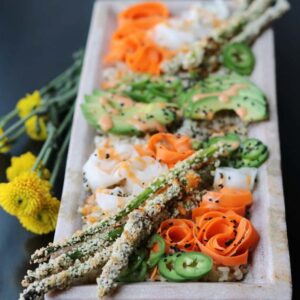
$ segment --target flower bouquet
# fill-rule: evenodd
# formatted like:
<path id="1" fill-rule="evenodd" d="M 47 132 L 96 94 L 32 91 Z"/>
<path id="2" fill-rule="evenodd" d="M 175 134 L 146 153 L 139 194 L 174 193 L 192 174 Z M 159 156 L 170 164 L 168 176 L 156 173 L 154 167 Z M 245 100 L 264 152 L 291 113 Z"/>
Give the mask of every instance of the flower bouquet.
<path id="1" fill-rule="evenodd" d="M 37 156 L 29 151 L 17 157 L 12 157 L 10 166 L 6 170 L 7 183 L 0 183 L 0 206 L 8 213 L 17 217 L 22 225 L 28 230 L 36 234 L 45 234 L 54 230 L 56 225 L 58 211 L 60 202 L 53 194 L 52 188 L 55 182 L 69 143 L 74 106 L 77 93 L 83 58 L 84 51 L 80 50 L 73 54 L 73 64 L 61 74 L 42 88 L 31 93 L 19 100 L 14 110 L 4 116 L 0 117 L 0 153 L 8 153 L 19 138 L 24 135 L 33 140 L 42 142 L 39 152 Z"/>

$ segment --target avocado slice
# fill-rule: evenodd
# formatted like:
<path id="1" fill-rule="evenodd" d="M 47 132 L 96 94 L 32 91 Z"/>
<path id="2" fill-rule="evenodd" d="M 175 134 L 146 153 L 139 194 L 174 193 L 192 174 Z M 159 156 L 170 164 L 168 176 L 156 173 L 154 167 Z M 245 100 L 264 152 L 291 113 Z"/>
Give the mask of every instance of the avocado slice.
<path id="1" fill-rule="evenodd" d="M 236 161 L 236 166 L 240 167 L 241 166 L 254 167 L 258 168 L 260 166 L 268 159 L 269 155 L 269 151 L 267 146 L 261 141 L 257 139 L 253 138 L 249 138 L 244 141 L 243 142 L 240 150 L 239 157 Z"/>
<path id="2" fill-rule="evenodd" d="M 179 109 L 177 105 L 173 103 L 165 103 L 159 102 L 149 103 L 135 103 L 132 99 L 105 91 L 96 90 L 91 95 L 87 95 L 84 102 L 81 106 L 82 111 L 87 121 L 90 125 L 103 132 L 119 135 L 141 135 L 154 132 L 163 131 L 166 126 L 170 126 L 179 121 L 181 117 Z"/>
<path id="3" fill-rule="evenodd" d="M 220 140 L 231 144 L 232 145 L 239 145 L 236 151 L 233 152 L 232 155 L 221 161 L 221 166 L 228 166 L 236 168 L 247 167 L 253 167 L 258 168 L 268 159 L 269 155 L 269 151 L 267 146 L 261 141 L 255 138 L 248 138 L 242 141 L 241 141 L 239 136 L 231 133 L 224 136 L 217 137 L 213 137 L 208 140 L 205 145 L 210 145 L 219 142 Z"/>
<path id="4" fill-rule="evenodd" d="M 181 95 L 177 103 L 182 107 L 185 117 L 196 120 L 211 120 L 217 112 L 224 110 L 233 110 L 240 118 L 245 123 L 260 121 L 268 118 L 268 109 L 265 95 L 259 88 L 246 78 L 234 73 L 227 75 L 213 75 L 198 83 L 186 93 Z"/>
<path id="5" fill-rule="evenodd" d="M 225 142 L 231 145 L 232 145 L 232 147 L 236 149 L 240 147 L 241 141 L 240 137 L 236 134 L 232 133 L 229 133 L 223 136 L 217 136 L 209 138 L 207 142 L 207 146 L 212 146 L 210 145 L 216 144 L 220 142 Z"/>
<path id="6" fill-rule="evenodd" d="M 177 96 L 182 93 L 183 90 L 195 82 L 191 80 L 182 79 L 176 76 L 164 75 L 152 77 L 152 76 L 137 74 L 139 75 L 133 75 L 126 77 L 118 84 L 111 90 L 112 92 L 129 97 L 137 102 L 149 103 L 158 102 L 174 102 Z"/>

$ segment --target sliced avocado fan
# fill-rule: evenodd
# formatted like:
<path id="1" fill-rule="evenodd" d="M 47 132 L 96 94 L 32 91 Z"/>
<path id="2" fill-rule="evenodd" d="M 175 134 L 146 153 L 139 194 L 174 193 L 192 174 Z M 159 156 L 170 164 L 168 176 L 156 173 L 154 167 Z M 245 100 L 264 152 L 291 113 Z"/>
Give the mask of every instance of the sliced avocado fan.
<path id="1" fill-rule="evenodd" d="M 222 136 L 218 136 L 209 138 L 206 142 L 202 143 L 202 147 L 209 146 L 216 143 L 220 141 L 225 141 L 233 146 L 236 150 L 232 152 L 230 156 L 223 160 L 221 160 L 221 166 L 228 166 L 236 168 L 247 167 L 253 167 L 258 168 L 268 159 L 269 155 L 269 151 L 267 146 L 261 141 L 255 138 L 248 138 L 242 141 L 239 135 L 231 133 Z M 239 145 L 239 147 L 236 146 Z"/>
<path id="2" fill-rule="evenodd" d="M 245 77 L 233 73 L 228 75 L 213 75 L 198 83 L 179 98 L 178 103 L 182 109 L 185 117 L 194 120 L 211 120 L 217 112 L 224 110 L 233 110 L 241 119 L 245 123 L 260 121 L 268 118 L 268 109 L 265 95 L 258 87 Z"/>
<path id="3" fill-rule="evenodd" d="M 180 111 L 177 105 L 172 103 L 162 103 L 158 102 L 150 103 L 138 103 L 129 98 L 104 91 L 96 90 L 92 94 L 85 97 L 85 101 L 81 106 L 82 111 L 87 121 L 90 125 L 103 132 L 119 135 L 141 135 L 161 131 L 165 131 L 165 128 L 172 125 L 180 120 Z"/>
<path id="4" fill-rule="evenodd" d="M 117 90 L 119 89 L 123 95 L 127 96 L 137 102 L 151 103 L 156 102 L 172 102 L 176 97 L 182 93 L 184 87 L 187 83 L 177 77 L 173 76 L 160 76 L 158 77 L 144 76 L 138 75 L 140 76 L 131 81 L 128 81 L 120 85 Z"/>

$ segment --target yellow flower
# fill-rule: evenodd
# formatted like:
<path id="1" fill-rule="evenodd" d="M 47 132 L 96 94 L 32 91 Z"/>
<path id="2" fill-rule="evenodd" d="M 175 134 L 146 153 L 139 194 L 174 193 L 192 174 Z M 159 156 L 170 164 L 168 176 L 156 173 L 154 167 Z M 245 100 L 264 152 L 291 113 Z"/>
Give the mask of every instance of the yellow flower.
<path id="1" fill-rule="evenodd" d="M 35 115 L 28 119 L 25 123 L 25 127 L 27 135 L 34 140 L 41 141 L 45 140 L 47 137 L 47 133 L 45 120 L 43 117 L 39 117 Z M 16 107 L 21 118 L 25 118 L 27 116 L 36 108 L 40 106 L 42 101 L 41 97 L 40 92 L 36 90 L 32 94 L 28 94 L 23 98 L 19 100 Z"/>
<path id="2" fill-rule="evenodd" d="M 0 185 L 0 203 L 4 210 L 13 215 L 19 216 L 31 214 L 37 212 L 48 200 L 51 196 L 50 192 L 51 186 L 49 182 L 38 177 L 36 173 L 30 172 L 32 173 L 24 173 L 19 176 L 12 181 L 8 183 Z"/>
<path id="3" fill-rule="evenodd" d="M 32 110 L 40 106 L 41 102 L 41 96 L 39 92 L 40 91 L 35 90 L 32 94 L 28 94 L 23 98 L 19 100 L 16 106 L 17 109 L 20 117 L 23 118 L 30 114 Z"/>
<path id="4" fill-rule="evenodd" d="M 10 151 L 11 147 L 8 143 L 8 139 L 9 138 L 5 137 L 1 140 L 0 141 L 0 153 L 6 153 Z M 3 130 L 0 126 L 0 137 L 4 132 Z"/>
<path id="5" fill-rule="evenodd" d="M 34 140 L 40 141 L 44 141 L 47 137 L 47 131 L 46 124 L 44 120 L 44 118 L 35 116 L 34 116 L 25 122 L 25 126 L 26 132 L 29 137 Z"/>
<path id="6" fill-rule="evenodd" d="M 11 181 L 20 175 L 24 173 L 31 172 L 32 168 L 34 165 L 37 157 L 30 152 L 27 152 L 18 157 L 12 157 L 11 160 L 11 165 L 6 170 L 6 175 L 8 180 Z M 50 175 L 50 173 L 48 169 L 42 166 L 40 166 L 37 171 L 38 172 L 40 168 L 41 170 L 41 177 L 44 179 L 49 179 Z"/>
<path id="7" fill-rule="evenodd" d="M 58 212 L 59 208 L 59 202 L 56 198 L 52 198 L 49 202 L 46 202 L 44 206 L 39 210 L 37 212 L 27 216 L 27 215 L 19 217 L 20 222 L 23 226 L 25 228 L 29 231 L 30 231 L 36 234 L 45 234 L 54 231 L 56 225 Z"/>

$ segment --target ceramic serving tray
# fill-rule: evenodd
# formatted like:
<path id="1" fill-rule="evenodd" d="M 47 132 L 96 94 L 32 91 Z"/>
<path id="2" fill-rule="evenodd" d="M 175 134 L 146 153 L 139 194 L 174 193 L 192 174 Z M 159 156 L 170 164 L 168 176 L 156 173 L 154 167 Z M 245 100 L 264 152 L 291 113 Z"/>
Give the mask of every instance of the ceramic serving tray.
<path id="1" fill-rule="evenodd" d="M 269 146 L 271 152 L 269 160 L 259 169 L 259 183 L 255 191 L 251 220 L 262 237 L 254 253 L 250 270 L 244 281 L 227 283 L 183 283 L 149 282 L 125 285 L 119 288 L 113 299 L 175 300 L 210 299 L 291 299 L 291 284 L 290 265 L 287 239 L 284 202 L 281 172 L 275 81 L 274 42 L 272 30 L 268 30 L 259 38 L 254 47 L 257 63 L 252 79 L 267 95 L 270 111 L 270 120 L 250 126 L 249 135 L 260 139 Z M 74 232 L 81 227 L 81 218 L 77 211 L 84 198 L 82 184 L 82 167 L 93 149 L 95 132 L 84 119 L 80 109 L 80 105 L 85 95 L 90 93 L 101 84 L 102 58 L 107 49 L 108 42 L 116 23 L 116 14 L 131 3 L 126 1 L 97 1 L 94 6 L 86 50 L 83 69 L 77 101 L 72 133 L 68 156 L 62 199 L 55 236 L 55 242 L 68 237 Z M 97 295 L 96 285 L 80 285 L 65 291 L 45 296 L 49 300 L 69 300 L 84 299 L 89 300 L 96 299 Z M 192 3 L 186 1 L 169 1 L 169 7 L 175 14 Z"/>

